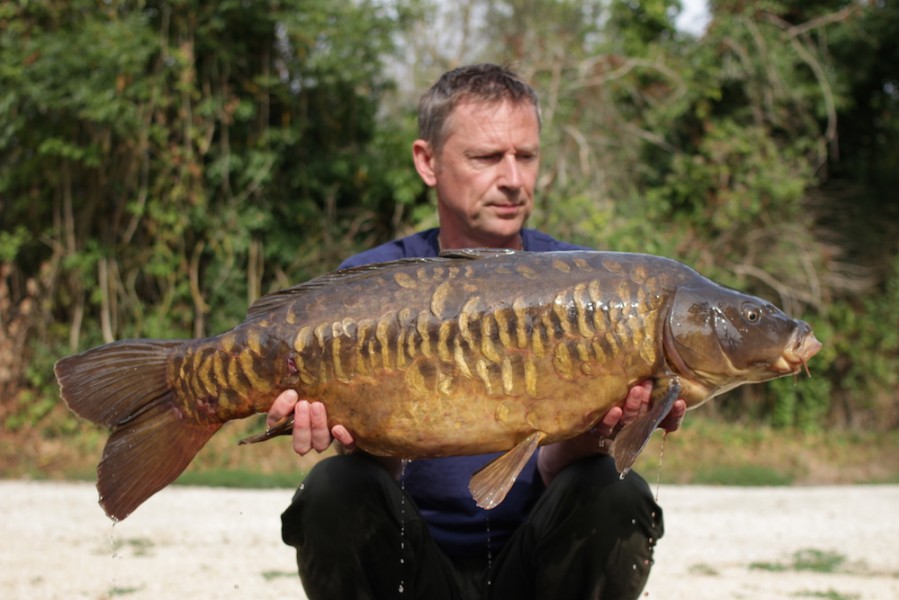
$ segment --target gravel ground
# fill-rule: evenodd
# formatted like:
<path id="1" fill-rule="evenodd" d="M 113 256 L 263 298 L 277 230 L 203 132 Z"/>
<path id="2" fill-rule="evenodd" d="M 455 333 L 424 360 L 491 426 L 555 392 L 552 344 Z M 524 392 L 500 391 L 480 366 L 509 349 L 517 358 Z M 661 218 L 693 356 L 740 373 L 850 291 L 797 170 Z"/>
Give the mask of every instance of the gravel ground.
<path id="1" fill-rule="evenodd" d="M 175 486 L 156 495 L 126 520 L 113 526 L 98 506 L 92 484 L 0 481 L 0 509 L 5 516 L 0 525 L 0 588 L 5 599 L 46 599 L 267 598 L 305 598 L 296 576 L 293 552 L 279 541 L 279 515 L 290 499 L 290 490 L 232 490 Z M 656 564 L 644 596 L 661 600 L 780 599 L 813 598 L 891 600 L 899 599 L 899 518 L 899 485 L 778 488 L 741 488 L 661 485 L 658 498 L 664 509 L 667 532 L 656 549 Z M 804 569 L 798 559 L 839 563 L 821 572 Z"/>

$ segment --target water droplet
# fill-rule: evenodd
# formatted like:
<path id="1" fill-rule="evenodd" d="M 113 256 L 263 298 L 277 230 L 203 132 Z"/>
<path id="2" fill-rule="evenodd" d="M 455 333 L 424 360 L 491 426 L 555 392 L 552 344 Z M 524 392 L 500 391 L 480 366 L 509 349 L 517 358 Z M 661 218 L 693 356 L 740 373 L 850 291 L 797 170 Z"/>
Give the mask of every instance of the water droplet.
<path id="1" fill-rule="evenodd" d="M 401 468 L 399 476 L 399 480 L 401 489 L 400 504 L 400 545 L 401 555 L 399 560 L 401 567 L 401 579 L 398 588 L 400 594 L 404 594 L 404 580 L 403 576 L 405 561 L 404 557 L 405 551 L 405 539 L 406 535 L 405 531 L 406 519 L 405 482 L 406 470 L 409 460 L 403 459 L 401 462 Z"/>
<path id="2" fill-rule="evenodd" d="M 492 570 L 492 546 L 491 542 L 492 540 L 490 522 L 490 517 L 489 513 L 485 511 L 486 540 L 487 552 L 487 569 L 488 577 L 487 584 L 488 586 L 492 585 L 490 574 Z"/>
<path id="3" fill-rule="evenodd" d="M 658 466 L 658 470 L 656 490 L 655 499 L 658 503 L 661 482 L 662 476 L 662 466 L 664 454 L 665 442 L 667 438 L 667 433 L 666 431 L 662 438 L 660 446 Z"/>

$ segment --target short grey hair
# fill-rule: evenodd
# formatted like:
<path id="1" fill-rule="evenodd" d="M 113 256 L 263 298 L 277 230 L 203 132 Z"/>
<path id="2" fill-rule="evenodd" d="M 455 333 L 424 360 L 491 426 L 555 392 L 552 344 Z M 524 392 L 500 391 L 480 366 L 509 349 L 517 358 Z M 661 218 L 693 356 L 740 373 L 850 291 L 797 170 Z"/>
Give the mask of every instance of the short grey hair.
<path id="1" fill-rule="evenodd" d="M 428 142 L 435 151 L 439 151 L 445 141 L 447 133 L 445 129 L 446 123 L 453 110 L 463 101 L 491 104 L 507 101 L 517 105 L 530 104 L 534 107 L 539 124 L 542 123 L 538 96 L 535 90 L 516 73 L 507 67 L 486 63 L 459 67 L 447 72 L 430 88 L 421 97 L 418 109 L 419 138 Z"/>

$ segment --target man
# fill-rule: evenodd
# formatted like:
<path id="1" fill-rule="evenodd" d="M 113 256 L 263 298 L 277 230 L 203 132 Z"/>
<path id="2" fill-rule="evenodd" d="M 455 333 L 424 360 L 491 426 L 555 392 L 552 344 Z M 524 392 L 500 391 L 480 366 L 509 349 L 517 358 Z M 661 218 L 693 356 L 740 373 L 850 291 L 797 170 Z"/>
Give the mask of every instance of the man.
<path id="1" fill-rule="evenodd" d="M 637 598 L 645 585 L 652 559 L 652 547 L 663 531 L 661 512 L 643 479 L 633 472 L 620 479 L 602 441 L 611 438 L 649 402 L 650 383 L 635 385 L 622 406 L 611 409 L 588 435 L 542 447 L 524 469 L 504 502 L 489 512 L 476 507 L 467 488 L 469 477 L 497 455 L 420 460 L 406 464 L 353 452 L 328 459 L 315 466 L 282 517 L 284 542 L 296 547 L 300 576 L 310 599 L 410 597 L 419 598 Z M 486 247 L 539 251 L 579 249 L 523 227 L 533 208 L 540 153 L 540 115 L 536 92 L 509 70 L 493 65 L 474 65 L 447 72 L 423 97 L 419 109 L 420 138 L 413 143 L 413 161 L 424 182 L 436 190 L 440 227 L 383 245 L 348 259 L 342 268 L 408 257 L 435 257 L 441 250 Z M 269 413 L 269 424 L 294 411 L 294 449 L 299 454 L 327 448 L 334 439 L 351 449 L 353 436 L 339 423 L 329 430 L 324 405 L 297 399 L 296 392 L 286 391 L 276 400 Z M 685 403 L 679 399 L 661 427 L 676 430 L 685 411 Z"/>

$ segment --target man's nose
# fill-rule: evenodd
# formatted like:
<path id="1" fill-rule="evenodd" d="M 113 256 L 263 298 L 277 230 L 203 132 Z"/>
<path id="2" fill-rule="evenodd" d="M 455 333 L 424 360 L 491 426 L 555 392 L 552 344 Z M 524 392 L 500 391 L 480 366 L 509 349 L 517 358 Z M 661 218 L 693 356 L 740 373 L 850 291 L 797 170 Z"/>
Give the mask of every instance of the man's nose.
<path id="1" fill-rule="evenodd" d="M 516 190 L 522 187 L 523 183 L 521 168 L 516 156 L 513 154 L 508 154 L 504 156 L 500 166 L 502 173 L 501 186 L 507 188 Z"/>

